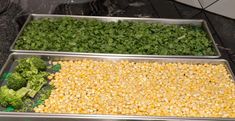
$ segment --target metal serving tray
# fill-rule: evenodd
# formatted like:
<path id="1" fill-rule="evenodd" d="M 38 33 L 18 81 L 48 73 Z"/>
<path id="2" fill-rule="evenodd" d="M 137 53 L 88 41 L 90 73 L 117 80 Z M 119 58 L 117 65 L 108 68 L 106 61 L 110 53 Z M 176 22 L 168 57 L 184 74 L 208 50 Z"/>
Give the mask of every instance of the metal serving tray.
<path id="1" fill-rule="evenodd" d="M 29 53 L 33 52 L 40 53 L 54 53 L 71 54 L 90 55 L 95 55 L 114 56 L 118 56 L 137 57 L 171 57 L 176 58 L 180 57 L 189 58 L 219 58 L 221 55 L 217 47 L 213 38 L 206 22 L 207 21 L 202 20 L 182 19 L 171 19 L 151 18 L 140 18 L 120 17 L 110 17 L 90 16 L 79 16 L 65 15 L 61 15 L 41 14 L 31 14 L 26 21 L 24 25 L 13 43 L 10 48 L 11 51 L 16 52 L 25 52 Z M 121 20 L 122 21 L 142 21 L 148 23 L 156 23 L 169 24 L 186 25 L 201 26 L 205 31 L 208 35 L 208 37 L 212 42 L 216 55 L 210 56 L 202 56 L 184 55 L 148 55 L 128 54 L 121 54 L 101 53 L 94 53 L 74 52 L 70 52 L 54 51 L 50 51 L 30 50 L 17 50 L 14 48 L 16 43 L 16 42 L 21 35 L 24 30 L 24 29 L 30 21 L 39 19 L 44 18 L 56 18 L 65 17 L 65 16 L 74 18 L 79 19 L 81 18 L 94 19 L 102 21 L 109 22 L 113 21 L 116 22 Z"/>
<path id="2" fill-rule="evenodd" d="M 221 120 L 226 121 L 235 121 L 235 118 L 204 118 L 196 117 L 198 118 L 192 117 L 170 117 L 148 116 L 140 116 L 118 115 L 93 115 L 85 114 L 87 115 L 81 114 L 59 114 L 37 113 L 30 113 L 26 112 L 22 113 L 18 112 L 0 112 L 0 121 L 66 121 L 92 121 L 90 120 L 99 121 L 122 121 L 131 120 L 135 121 L 140 120 L 138 121 L 151 120 L 159 120 L 164 121 L 162 120 L 173 121 L 180 121 L 184 120 L 191 121 L 199 121 L 197 120 L 204 121 L 217 121 Z M 53 60 L 79 60 L 83 59 L 102 60 L 118 61 L 123 60 L 127 60 L 137 62 L 160 62 L 158 63 L 165 62 L 163 63 L 174 62 L 184 63 L 197 64 L 207 63 L 214 64 L 225 64 L 228 71 L 231 75 L 231 77 L 234 81 L 234 76 L 229 65 L 227 61 L 223 59 L 190 59 L 168 58 L 153 58 L 131 57 L 123 57 L 111 56 L 113 57 L 107 56 L 100 56 L 80 55 L 76 55 L 56 54 L 52 54 L 30 53 L 12 53 L 9 57 L 7 61 L 0 72 L 0 76 L 2 76 L 4 72 L 9 72 L 16 65 L 12 63 L 14 63 L 16 59 L 28 57 L 33 56 L 38 56 L 46 60 L 44 61 Z"/>

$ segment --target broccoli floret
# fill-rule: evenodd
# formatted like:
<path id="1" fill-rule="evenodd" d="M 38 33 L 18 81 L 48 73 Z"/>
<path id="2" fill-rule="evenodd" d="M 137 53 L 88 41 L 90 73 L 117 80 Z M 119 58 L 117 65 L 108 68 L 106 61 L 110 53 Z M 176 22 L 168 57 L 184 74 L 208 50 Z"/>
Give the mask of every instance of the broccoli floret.
<path id="1" fill-rule="evenodd" d="M 16 68 L 16 71 L 20 73 L 24 73 L 25 76 L 30 76 L 32 74 L 36 74 L 40 71 L 42 71 L 46 70 L 46 64 L 43 60 L 38 57 L 29 57 L 31 58 L 26 58 L 18 60 L 18 64 L 19 63 Z"/>
<path id="2" fill-rule="evenodd" d="M 10 89 L 12 89 L 16 91 L 17 90 L 21 88 L 26 86 L 27 82 L 28 81 L 19 74 L 20 73 L 15 72 L 13 73 L 8 77 L 7 82 L 7 87 Z"/>
<path id="3" fill-rule="evenodd" d="M 28 81 L 27 86 L 28 90 L 29 88 L 30 90 L 28 94 L 30 97 L 34 97 L 36 94 L 43 86 L 44 85 L 47 83 L 47 80 L 44 78 L 49 75 L 48 74 L 47 72 L 40 72 L 36 75 L 31 75 L 31 76 Z"/>
<path id="4" fill-rule="evenodd" d="M 48 82 L 45 79 L 45 77 L 49 74 L 46 72 L 41 72 L 46 70 L 46 65 L 45 61 L 41 59 L 38 57 L 29 57 L 31 58 L 26 58 L 18 60 L 18 64 L 16 68 L 16 72 L 20 73 L 28 82 L 27 81 L 27 86 L 25 85 L 30 91 L 29 90 L 28 94 L 30 97 L 34 97 L 38 91 L 42 88 L 42 86 L 46 84 Z"/>
<path id="5" fill-rule="evenodd" d="M 18 64 L 14 73 L 8 77 L 7 81 L 7 85 L 0 88 L 0 104 L 4 107 L 11 106 L 15 108 L 15 109 L 19 109 L 25 105 L 22 100 L 24 99 L 25 100 L 26 95 L 31 96 L 29 97 L 34 97 L 37 93 L 47 82 L 48 81 L 44 78 L 49 74 L 48 72 L 44 72 L 46 69 L 46 63 L 41 59 L 37 57 L 29 57 L 31 58 L 26 58 L 17 60 Z"/>
<path id="6" fill-rule="evenodd" d="M 39 70 L 38 72 L 38 68 L 37 70 L 34 66 L 29 67 L 32 68 L 30 70 L 26 70 L 21 73 L 21 74 L 24 78 L 28 80 L 32 75 L 34 75 L 38 74 Z"/>
<path id="7" fill-rule="evenodd" d="M 22 88 L 17 91 L 16 92 L 16 96 L 21 97 L 21 98 L 25 96 L 29 91 L 29 89 L 25 87 Z"/>
<path id="8" fill-rule="evenodd" d="M 16 91 L 13 90 L 8 88 L 7 86 L 2 86 L 0 89 L 0 105 L 4 107 L 11 106 L 12 106 L 16 109 L 18 109 L 22 107 L 23 103 L 22 98 L 27 94 L 28 90 L 27 88 L 21 88 L 20 90 Z"/>
<path id="9" fill-rule="evenodd" d="M 30 67 L 31 67 L 30 63 L 27 63 L 26 60 L 28 58 L 23 58 L 25 59 L 21 59 L 17 60 L 18 64 L 16 67 L 16 72 L 21 73 L 25 71 L 30 71 Z"/>
<path id="10" fill-rule="evenodd" d="M 30 63 L 30 64 L 35 66 L 39 71 L 43 71 L 46 70 L 46 65 L 45 61 L 38 57 L 32 57 L 30 58 L 26 61 Z"/>

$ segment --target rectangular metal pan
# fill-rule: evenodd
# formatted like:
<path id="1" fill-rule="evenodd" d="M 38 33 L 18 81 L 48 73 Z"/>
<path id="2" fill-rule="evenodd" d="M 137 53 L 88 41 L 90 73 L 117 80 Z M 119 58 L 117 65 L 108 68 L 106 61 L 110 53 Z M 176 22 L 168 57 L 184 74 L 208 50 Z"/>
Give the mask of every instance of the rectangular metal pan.
<path id="1" fill-rule="evenodd" d="M 48 53 L 53 53 L 72 54 L 89 55 L 93 55 L 112 56 L 118 56 L 137 57 L 170 57 L 177 58 L 181 57 L 188 58 L 219 58 L 221 55 L 218 49 L 210 31 L 206 22 L 207 21 L 202 20 L 182 19 L 171 19 L 151 18 L 140 18 L 120 17 L 110 17 L 90 16 L 79 16 L 65 15 L 61 15 L 41 14 L 31 14 L 26 21 L 24 25 L 13 43 L 10 48 L 10 51 L 17 52 L 25 52 Z M 94 53 L 74 52 L 70 52 L 54 51 L 50 51 L 30 50 L 17 50 L 14 48 L 17 40 L 21 36 L 24 29 L 30 21 L 39 19 L 44 18 L 59 18 L 61 17 L 70 17 L 78 19 L 83 18 L 101 20 L 99 21 L 109 22 L 113 21 L 116 22 L 121 20 L 122 21 L 140 21 L 148 23 L 155 23 L 168 24 L 187 25 L 200 26 L 204 29 L 208 36 L 208 37 L 212 42 L 216 55 L 210 56 L 202 56 L 182 55 L 148 55 L 128 54 L 120 54 L 100 53 Z"/>
<path id="2" fill-rule="evenodd" d="M 199 121 L 197 120 L 204 121 L 235 121 L 235 118 L 215 118 L 185 117 L 186 118 L 180 117 L 170 117 L 148 116 L 139 116 L 117 115 L 100 115 L 68 114 L 55 114 L 39 113 L 35 113 L 21 112 L 23 113 L 15 112 L 0 112 L 0 121 L 31 121 L 29 120 L 38 121 L 72 121 L 92 121 L 90 120 L 99 121 L 122 121 L 131 120 L 135 121 L 140 120 L 138 121 L 151 120 L 158 120 L 177 121 L 181 120 L 194 121 Z M 223 59 L 190 59 L 168 58 L 149 58 L 135 57 L 131 57 L 101 56 L 79 55 L 75 55 L 57 54 L 53 54 L 31 53 L 12 53 L 9 57 L 7 61 L 0 72 L 0 76 L 2 76 L 4 72 L 9 72 L 16 65 L 12 63 L 14 63 L 16 59 L 28 57 L 33 56 L 38 56 L 44 59 L 45 60 L 79 60 L 83 59 L 102 60 L 118 61 L 123 60 L 127 60 L 137 62 L 160 62 L 158 63 L 165 62 L 163 63 L 174 62 L 184 63 L 195 64 L 201 64 L 205 63 L 216 64 L 225 64 L 227 71 L 231 74 L 231 78 L 234 80 L 235 79 L 230 67 L 227 61 Z"/>

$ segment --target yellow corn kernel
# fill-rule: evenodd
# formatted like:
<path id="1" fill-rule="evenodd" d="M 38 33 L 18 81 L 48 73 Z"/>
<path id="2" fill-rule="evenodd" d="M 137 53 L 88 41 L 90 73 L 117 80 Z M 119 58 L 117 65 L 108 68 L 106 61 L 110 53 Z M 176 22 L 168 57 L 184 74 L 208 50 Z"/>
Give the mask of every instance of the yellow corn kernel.
<path id="1" fill-rule="evenodd" d="M 74 113 L 97 114 L 112 114 L 116 115 L 120 114 L 127 115 L 140 115 L 163 116 L 203 117 L 235 117 L 235 84 L 226 70 L 225 66 L 221 64 L 216 65 L 208 64 L 192 64 L 170 63 L 146 62 L 112 61 L 104 61 L 82 60 L 80 61 L 67 61 L 53 62 L 61 64 L 61 70 L 55 74 L 48 76 L 52 79 L 50 83 L 54 85 L 56 89 L 52 91 L 51 95 L 45 102 L 45 103 L 35 108 L 35 112 L 50 113 Z"/>

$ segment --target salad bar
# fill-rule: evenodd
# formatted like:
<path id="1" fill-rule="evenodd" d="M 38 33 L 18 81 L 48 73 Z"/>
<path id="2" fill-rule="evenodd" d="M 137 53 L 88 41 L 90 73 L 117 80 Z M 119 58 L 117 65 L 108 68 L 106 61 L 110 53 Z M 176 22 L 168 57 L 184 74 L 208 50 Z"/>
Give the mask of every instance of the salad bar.
<path id="1" fill-rule="evenodd" d="M 221 56 L 211 35 L 206 23 L 202 20 L 153 19 L 147 18 L 98 17 L 88 16 L 75 16 L 31 14 L 11 47 L 12 53 L 0 72 L 0 116 L 1 120 L 18 121 L 33 120 L 44 121 L 56 121 L 95 120 L 188 120 L 226 120 L 231 121 L 235 120 L 235 78 L 228 62 L 223 59 L 215 59 Z"/>

